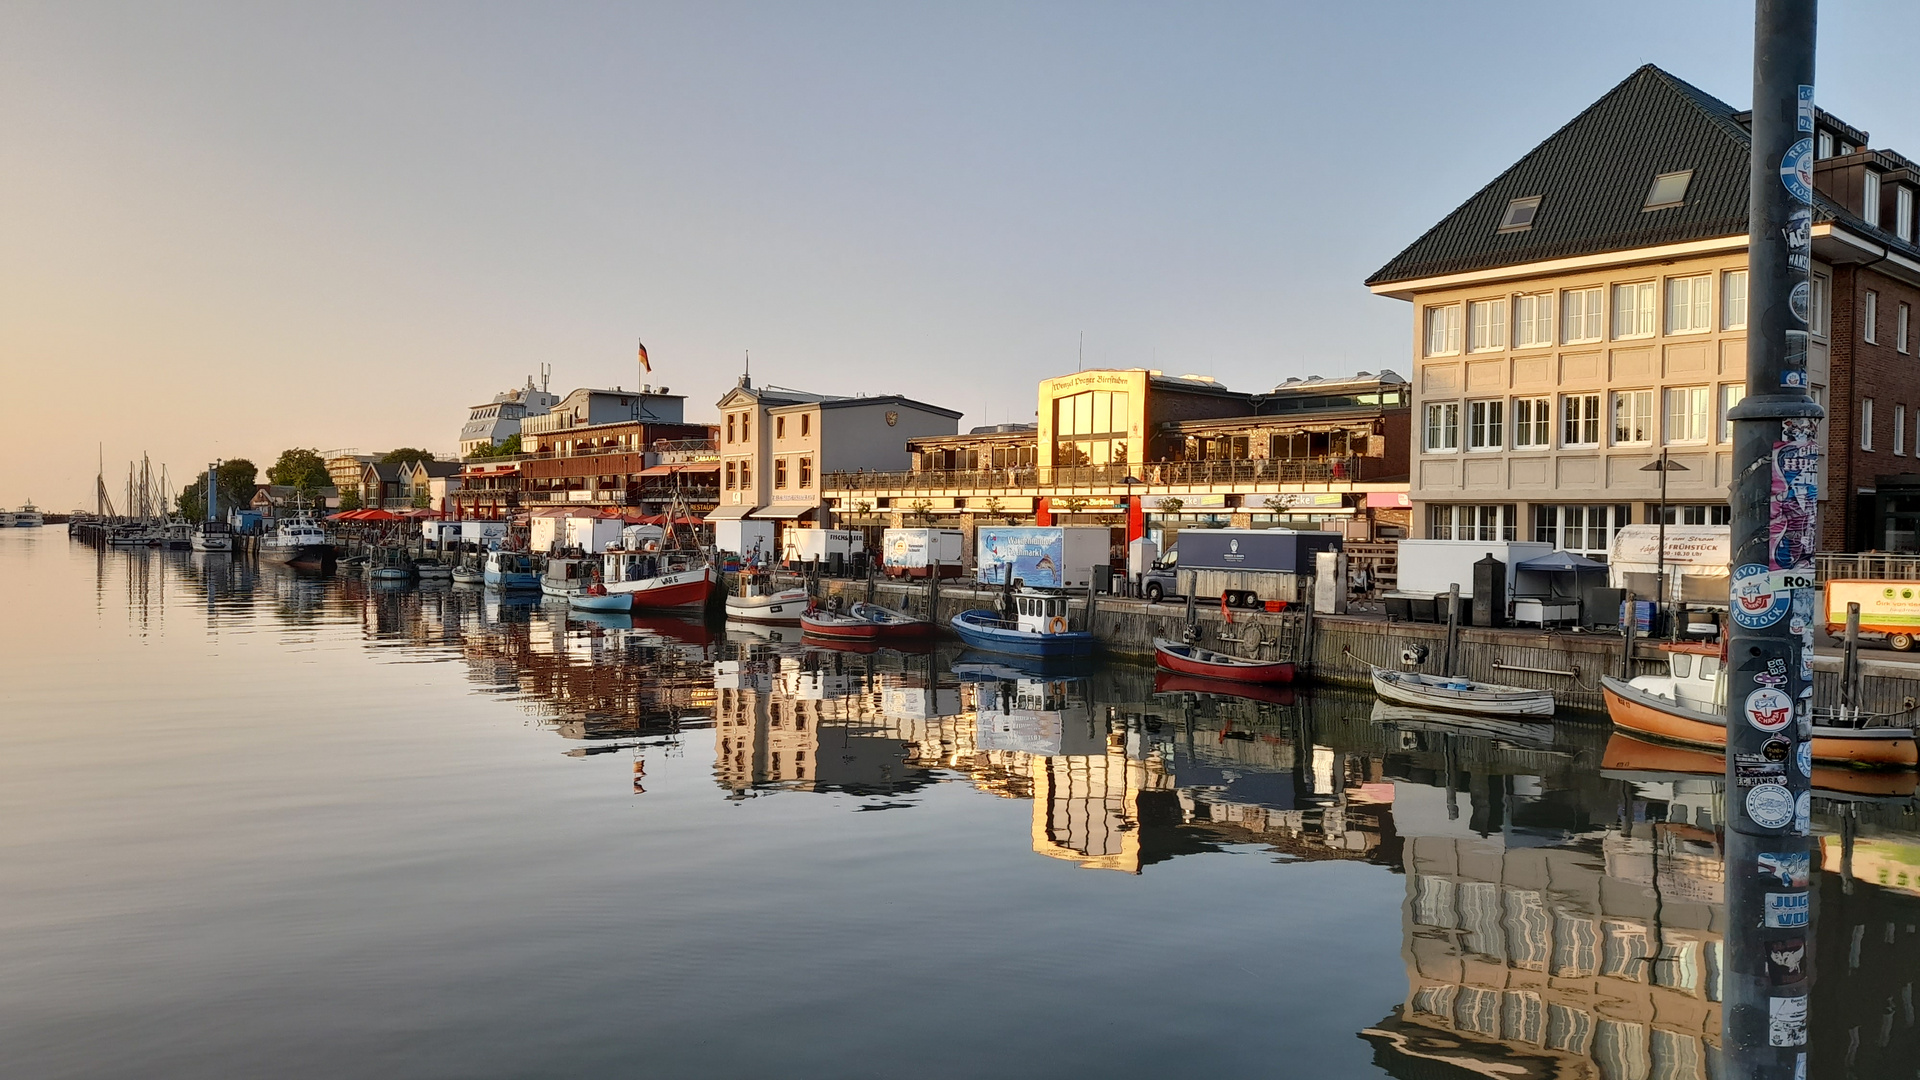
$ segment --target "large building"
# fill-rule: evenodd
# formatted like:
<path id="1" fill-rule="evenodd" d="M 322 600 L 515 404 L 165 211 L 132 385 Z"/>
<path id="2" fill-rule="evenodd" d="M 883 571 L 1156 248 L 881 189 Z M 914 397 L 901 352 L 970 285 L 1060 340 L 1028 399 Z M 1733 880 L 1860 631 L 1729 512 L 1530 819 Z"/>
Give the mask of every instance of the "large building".
<path id="1" fill-rule="evenodd" d="M 544 368 L 541 384 L 536 386 L 532 377 L 528 377 L 525 386 L 496 394 L 491 401 L 473 406 L 460 435 L 460 453 L 463 458 L 498 445 L 521 433 L 522 422 L 527 418 L 545 415 L 560 403 L 560 398 L 546 390 Z"/>
<path id="2" fill-rule="evenodd" d="M 1653 66 L 1642 67 L 1461 205 L 1368 279 L 1373 292 L 1411 302 L 1416 431 L 1410 492 L 1416 534 L 1434 538 L 1527 539 L 1602 558 L 1619 526 L 1657 519 L 1661 452 L 1679 466 L 1668 474 L 1669 519 L 1682 523 L 1724 523 L 1732 461 L 1727 409 L 1745 395 L 1749 138 L 1748 115 Z M 1823 431 L 1822 545 L 1829 550 L 1912 549 L 1920 514 L 1920 476 L 1906 462 L 1920 451 L 1920 428 L 1908 415 L 1920 406 L 1920 375 L 1911 358 L 1911 312 L 1920 301 L 1920 247 L 1914 243 L 1914 199 L 1920 172 L 1896 153 L 1869 150 L 1867 133 L 1817 112 L 1809 371 L 1815 398 L 1830 409 Z"/>

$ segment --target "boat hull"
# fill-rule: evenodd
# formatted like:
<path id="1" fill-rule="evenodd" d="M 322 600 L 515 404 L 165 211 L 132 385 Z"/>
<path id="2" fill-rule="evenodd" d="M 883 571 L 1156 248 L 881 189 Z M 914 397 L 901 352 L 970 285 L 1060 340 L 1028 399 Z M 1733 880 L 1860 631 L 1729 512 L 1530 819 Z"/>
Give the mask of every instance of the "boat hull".
<path id="1" fill-rule="evenodd" d="M 1154 644 L 1157 665 L 1166 670 L 1185 675 L 1216 680 L 1257 684 L 1290 684 L 1295 676 L 1295 664 L 1290 661 L 1222 663 L 1193 656 L 1190 647 L 1155 638 Z"/>
<path id="2" fill-rule="evenodd" d="M 852 605 L 847 611 L 852 616 L 880 624 L 884 630 L 882 636 L 890 639 L 922 637 L 933 632 L 933 624 L 927 620 L 910 616 L 871 604 L 860 602 Z"/>
<path id="3" fill-rule="evenodd" d="M 615 593 L 593 594 L 587 593 L 577 593 L 569 596 L 568 600 L 571 608 L 584 611 L 618 613 L 629 613 L 633 607 L 633 601 L 630 595 Z"/>
<path id="4" fill-rule="evenodd" d="M 950 625 L 968 646 L 985 651 L 1020 656 L 1047 657 L 1083 656 L 1092 654 L 1094 642 L 1091 634 L 1084 631 L 1041 634 L 982 625 L 970 616 L 999 620 L 992 611 L 978 610 L 959 613 L 952 618 Z"/>
<path id="5" fill-rule="evenodd" d="M 1726 741 L 1724 720 L 1691 710 L 1641 691 L 1617 679 L 1602 677 L 1602 691 L 1608 713 L 1615 727 L 1642 737 L 1725 751 Z M 1878 767 L 1911 768 L 1920 763 L 1920 754 L 1910 729 L 1838 728 L 1815 725 L 1811 742 L 1814 761 Z"/>
<path id="6" fill-rule="evenodd" d="M 839 640 L 856 641 L 877 641 L 884 636 L 884 628 L 879 624 L 867 621 L 842 618 L 824 618 L 812 615 L 802 615 L 801 622 L 802 630 L 808 635 Z"/>
<path id="7" fill-rule="evenodd" d="M 1372 674 L 1373 687 L 1377 696 L 1386 701 L 1415 708 L 1474 715 L 1551 717 L 1556 709 L 1551 693 L 1489 684 L 1471 684 L 1472 689 L 1457 691 L 1427 685 L 1410 678 L 1401 678 L 1401 673 L 1375 668 Z"/>
<path id="8" fill-rule="evenodd" d="M 725 602 L 727 620 L 774 625 L 799 625 L 810 598 L 804 590 L 786 590 L 771 596 L 740 597 L 728 596 Z"/>
<path id="9" fill-rule="evenodd" d="M 483 582 L 487 587 L 500 590 L 525 591 L 532 591 L 540 589 L 540 575 L 531 573 L 486 571 L 483 575 Z"/>
<path id="10" fill-rule="evenodd" d="M 710 565 L 634 581 L 608 583 L 609 594 L 630 595 L 633 610 L 706 607 L 718 586 L 717 573 Z"/>
<path id="11" fill-rule="evenodd" d="M 321 565 L 335 558 L 334 550 L 331 544 L 306 544 L 286 546 L 263 544 L 259 551 L 260 557 L 268 561 L 294 565 Z"/>
<path id="12" fill-rule="evenodd" d="M 1602 773 L 1645 773 L 1649 779 L 1683 775 L 1717 778 L 1724 777 L 1724 753 L 1702 748 L 1648 740 L 1621 729 L 1611 734 L 1602 756 Z M 1914 772 L 1890 769 L 1866 770 L 1833 763 L 1815 762 L 1810 784 L 1823 798 L 1836 796 L 1901 799 L 1913 797 L 1917 789 Z"/>

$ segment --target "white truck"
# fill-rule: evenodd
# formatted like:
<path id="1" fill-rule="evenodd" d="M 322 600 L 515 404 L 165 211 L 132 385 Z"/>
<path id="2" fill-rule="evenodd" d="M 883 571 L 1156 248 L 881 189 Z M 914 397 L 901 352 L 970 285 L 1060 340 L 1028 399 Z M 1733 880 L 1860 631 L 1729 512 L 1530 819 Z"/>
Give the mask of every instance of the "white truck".
<path id="1" fill-rule="evenodd" d="M 888 528 L 883 532 L 882 547 L 885 573 L 892 577 L 930 577 L 938 565 L 941 577 L 957 577 L 961 574 L 964 558 L 964 535 L 959 529 L 925 528 Z"/>

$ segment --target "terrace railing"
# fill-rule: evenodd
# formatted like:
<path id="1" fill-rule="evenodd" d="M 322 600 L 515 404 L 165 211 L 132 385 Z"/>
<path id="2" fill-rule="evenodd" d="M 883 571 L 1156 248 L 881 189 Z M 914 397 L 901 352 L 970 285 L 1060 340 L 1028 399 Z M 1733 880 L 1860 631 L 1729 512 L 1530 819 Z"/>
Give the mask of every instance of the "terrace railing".
<path id="1" fill-rule="evenodd" d="M 1859 579 L 1864 580 L 1920 580 L 1920 554 L 1908 553 L 1821 553 L 1816 555 L 1816 576 L 1818 581 Z"/>
<path id="2" fill-rule="evenodd" d="M 1345 482 L 1355 478 L 1357 459 L 1350 457 L 1318 459 L 1258 459 L 1223 461 L 1172 462 L 1136 465 L 1059 466 L 889 472 L 831 472 L 825 475 L 823 487 L 834 491 L 911 492 L 961 491 L 980 492 L 1036 490 L 1065 491 L 1137 487 L 1144 493 L 1171 493 L 1168 489 L 1299 484 Z M 1130 476 L 1137 485 L 1126 484 Z"/>

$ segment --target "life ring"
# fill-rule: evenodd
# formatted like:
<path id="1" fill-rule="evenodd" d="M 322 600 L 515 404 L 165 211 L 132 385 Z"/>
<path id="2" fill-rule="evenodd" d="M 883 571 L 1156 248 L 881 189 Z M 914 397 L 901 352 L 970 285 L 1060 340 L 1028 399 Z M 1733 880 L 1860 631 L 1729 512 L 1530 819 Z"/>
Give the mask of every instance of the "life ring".
<path id="1" fill-rule="evenodd" d="M 1050 619 L 1049 625 L 1049 633 L 1064 633 L 1067 629 L 1067 621 L 1064 617 L 1056 616 Z"/>

